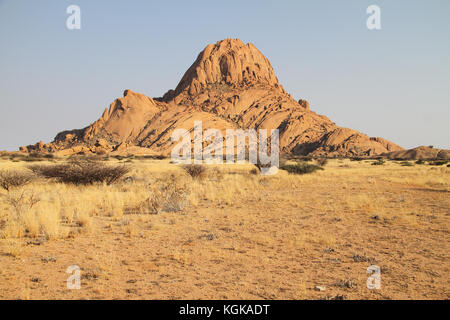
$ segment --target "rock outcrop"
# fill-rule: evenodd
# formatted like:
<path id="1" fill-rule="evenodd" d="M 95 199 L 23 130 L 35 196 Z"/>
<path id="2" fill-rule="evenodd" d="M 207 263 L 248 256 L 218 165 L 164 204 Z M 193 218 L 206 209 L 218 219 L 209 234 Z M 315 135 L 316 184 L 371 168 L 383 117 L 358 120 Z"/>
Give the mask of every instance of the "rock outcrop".
<path id="1" fill-rule="evenodd" d="M 416 148 L 405 150 L 401 150 L 384 153 L 380 154 L 383 156 L 390 159 L 407 160 L 436 160 L 434 159 L 450 160 L 450 150 L 440 149 L 434 148 L 431 146 L 421 146 Z"/>
<path id="2" fill-rule="evenodd" d="M 199 54 L 197 59 L 184 75 L 174 91 L 175 97 L 185 92 L 190 96 L 195 96 L 201 92 L 210 85 L 215 84 L 222 84 L 236 88 L 242 88 L 257 84 L 265 84 L 269 86 L 280 87 L 278 80 L 268 59 L 251 43 L 245 45 L 240 39 L 228 39 L 214 44 L 210 44 Z"/>
<path id="3" fill-rule="evenodd" d="M 125 153 L 129 152 L 169 154 L 175 144 L 171 140 L 172 131 L 179 128 L 193 130 L 194 121 L 202 120 L 203 130 L 214 128 L 222 130 L 229 128 L 280 129 L 280 151 L 284 153 L 318 156 L 371 156 L 403 149 L 397 145 L 382 138 L 372 138 L 353 130 L 339 127 L 326 117 L 310 110 L 310 103 L 302 99 L 297 101 L 281 87 L 269 60 L 252 44 L 245 44 L 239 39 L 227 39 L 207 46 L 200 54 L 192 66 L 188 69 L 175 89 L 169 91 L 161 98 L 150 98 L 142 94 L 126 90 L 123 97 L 115 100 L 99 119 L 86 128 L 59 133 L 53 142 L 46 144 L 42 143 L 22 148 L 22 150 L 44 152 L 57 152 L 62 154 L 79 153 L 104 153 L 108 152 Z"/>

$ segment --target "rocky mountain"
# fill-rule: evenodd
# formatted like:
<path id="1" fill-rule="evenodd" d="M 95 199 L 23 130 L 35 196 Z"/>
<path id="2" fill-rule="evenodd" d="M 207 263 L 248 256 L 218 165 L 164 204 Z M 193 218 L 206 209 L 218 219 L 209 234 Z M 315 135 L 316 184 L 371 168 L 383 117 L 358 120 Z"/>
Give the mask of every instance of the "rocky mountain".
<path id="1" fill-rule="evenodd" d="M 169 155 L 175 143 L 170 140 L 173 130 L 180 128 L 192 130 L 195 121 L 202 121 L 203 130 L 214 128 L 224 131 L 228 128 L 280 129 L 280 152 L 300 155 L 323 156 L 371 156 L 404 149 L 399 146 L 382 138 L 373 138 L 351 129 L 339 127 L 329 119 L 312 111 L 308 102 L 301 99 L 297 101 L 285 91 L 279 82 L 269 61 L 252 43 L 244 44 L 240 39 L 227 39 L 207 46 L 198 56 L 196 60 L 186 72 L 175 89 L 167 92 L 160 98 L 152 98 L 126 89 L 123 96 L 115 100 L 99 119 L 84 129 L 65 131 L 58 134 L 53 142 L 45 144 L 41 142 L 27 147 L 21 147 L 21 151 L 54 152 L 63 155 L 78 153 L 147 153 Z"/>

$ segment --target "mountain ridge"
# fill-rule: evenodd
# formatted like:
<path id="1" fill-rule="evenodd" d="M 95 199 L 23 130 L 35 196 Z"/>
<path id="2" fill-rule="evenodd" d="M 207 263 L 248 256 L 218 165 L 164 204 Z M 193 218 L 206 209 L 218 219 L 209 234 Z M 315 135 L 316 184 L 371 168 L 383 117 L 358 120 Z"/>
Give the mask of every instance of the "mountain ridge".
<path id="1" fill-rule="evenodd" d="M 168 155 L 175 144 L 170 139 L 172 131 L 178 128 L 192 130 L 195 121 L 203 121 L 203 129 L 214 128 L 224 131 L 228 129 L 280 129 L 280 152 L 289 154 L 323 156 L 370 156 L 404 149 L 399 146 L 382 138 L 372 138 L 355 130 L 339 127 L 327 117 L 313 112 L 307 100 L 296 101 L 280 84 L 268 59 L 252 43 L 244 44 L 240 39 L 226 39 L 206 46 L 186 72 L 175 88 L 168 91 L 160 98 L 151 98 L 128 89 L 124 91 L 123 97 L 116 99 L 103 113 L 100 118 L 85 128 L 60 132 L 55 138 L 53 142 L 45 144 L 41 142 L 25 147 L 20 147 L 20 151 L 55 152 L 60 154 L 122 152 L 154 153 Z"/>

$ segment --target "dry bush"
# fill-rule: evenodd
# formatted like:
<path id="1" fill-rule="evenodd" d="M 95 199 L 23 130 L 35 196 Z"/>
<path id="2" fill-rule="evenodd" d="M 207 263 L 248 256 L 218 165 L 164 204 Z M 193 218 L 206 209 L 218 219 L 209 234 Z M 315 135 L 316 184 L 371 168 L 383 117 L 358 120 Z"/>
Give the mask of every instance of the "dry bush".
<path id="1" fill-rule="evenodd" d="M 39 197 L 33 192 L 28 192 L 24 190 L 20 190 L 22 191 L 11 192 L 7 194 L 4 198 L 5 202 L 7 203 L 17 216 L 23 215 L 23 212 L 30 209 L 40 201 Z"/>
<path id="2" fill-rule="evenodd" d="M 9 154 L 9 152 L 4 151 L 0 151 L 0 158 L 5 159 L 9 159 L 9 158 L 13 156 Z"/>
<path id="3" fill-rule="evenodd" d="M 322 167 L 326 165 L 328 163 L 328 159 L 326 158 L 317 158 L 316 161 L 318 165 Z"/>
<path id="4" fill-rule="evenodd" d="M 74 161 L 66 164 L 44 165 L 40 165 L 28 166 L 29 169 L 38 175 L 47 178 L 53 178 L 64 183 L 71 183 L 77 185 L 87 185 L 97 183 L 105 183 L 109 185 L 117 181 L 131 170 L 127 167 L 122 165 L 120 166 L 109 166 L 103 163 L 90 161 Z"/>
<path id="5" fill-rule="evenodd" d="M 316 165 L 300 162 L 299 163 L 293 164 L 287 164 L 283 166 L 280 167 L 280 169 L 288 171 L 289 173 L 298 174 L 305 174 L 314 172 L 318 170 L 325 170 L 321 167 Z"/>
<path id="6" fill-rule="evenodd" d="M 140 160 L 146 159 L 155 160 L 161 160 L 168 159 L 168 157 L 163 155 L 139 155 L 134 157 L 137 159 Z"/>
<path id="7" fill-rule="evenodd" d="M 182 211 L 189 203 L 188 196 L 189 196 L 186 185 L 177 180 L 172 175 L 168 181 L 161 181 L 153 186 L 149 197 L 141 203 L 132 211 L 140 213 L 158 214 L 162 212 L 175 212 Z"/>
<path id="8" fill-rule="evenodd" d="M 36 218 L 32 211 L 33 207 L 41 200 L 34 193 L 23 190 L 13 190 L 3 197 L 3 201 L 8 205 L 8 210 L 4 212 L 5 214 L 1 217 L 2 225 L 0 236 L 3 238 L 20 238 L 28 235 L 35 236 L 39 233 L 39 229 Z"/>
<path id="9" fill-rule="evenodd" d="M 96 150 L 96 155 L 101 156 L 103 156 L 107 154 L 108 152 L 105 150 L 98 150 L 97 152 Z"/>
<path id="10" fill-rule="evenodd" d="M 213 168 L 208 168 L 207 173 L 207 179 L 211 181 L 215 181 L 217 182 L 221 181 L 224 177 L 224 172 L 218 168 L 216 167 L 211 167 Z"/>
<path id="11" fill-rule="evenodd" d="M 26 172 L 16 171 L 1 171 L 0 174 L 0 187 L 1 187 L 7 191 L 10 191 L 11 189 L 21 187 L 29 183 L 33 180 L 33 175 L 30 174 Z"/>
<path id="12" fill-rule="evenodd" d="M 159 196 L 162 201 L 161 212 L 175 212 L 182 211 L 188 204 L 188 194 L 185 187 L 170 183 L 162 186 L 159 191 Z"/>
<path id="13" fill-rule="evenodd" d="M 49 160 L 54 158 L 54 155 L 52 154 L 47 154 L 35 152 L 31 152 L 33 153 L 30 153 L 26 156 L 21 158 L 20 160 L 27 162 L 37 162 Z"/>
<path id="14" fill-rule="evenodd" d="M 371 165 L 384 165 L 385 163 L 386 162 L 382 159 L 378 159 L 377 161 L 371 163 Z"/>
<path id="15" fill-rule="evenodd" d="M 105 157 L 104 158 L 104 154 L 97 153 L 95 154 L 87 155 L 81 160 L 92 162 L 96 162 L 103 161 Z M 81 161 L 74 158 L 70 161 L 73 162 L 74 162 Z"/>
<path id="16" fill-rule="evenodd" d="M 258 159 L 256 164 L 254 164 L 260 173 L 262 172 L 262 169 L 270 169 L 273 165 L 272 163 L 262 164 L 259 159 Z M 280 165 L 282 165 L 287 162 L 285 161 L 287 160 L 283 159 L 280 161 Z"/>
<path id="17" fill-rule="evenodd" d="M 299 160 L 306 162 L 308 162 L 312 161 L 312 157 L 308 156 L 301 156 L 303 157 L 299 157 Z"/>
<path id="18" fill-rule="evenodd" d="M 444 165 L 448 163 L 448 160 L 434 160 L 436 161 L 431 161 L 430 160 L 429 165 L 438 166 Z"/>
<path id="19" fill-rule="evenodd" d="M 49 240 L 53 239 L 66 238 L 72 229 L 62 221 L 61 210 L 61 206 L 57 199 L 44 194 L 42 198 L 38 198 L 34 190 L 13 190 L 4 197 L 7 208 L 3 211 L 4 215 L 0 217 L 0 238 L 8 239 L 19 238 L 37 238 Z"/>
<path id="20" fill-rule="evenodd" d="M 188 165 L 183 165 L 182 168 L 193 178 L 203 178 L 205 174 L 206 170 L 206 167 L 202 165 L 198 164 L 186 164 Z"/>

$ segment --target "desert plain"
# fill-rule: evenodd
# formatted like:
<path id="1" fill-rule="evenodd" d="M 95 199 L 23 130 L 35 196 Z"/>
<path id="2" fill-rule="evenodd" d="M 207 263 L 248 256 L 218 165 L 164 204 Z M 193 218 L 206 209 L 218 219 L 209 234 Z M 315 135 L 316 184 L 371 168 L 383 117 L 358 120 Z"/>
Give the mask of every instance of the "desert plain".
<path id="1" fill-rule="evenodd" d="M 260 175 L 252 164 L 205 165 L 199 176 L 191 176 L 185 168 L 166 159 L 106 156 L 95 160 L 107 165 L 126 166 L 130 172 L 113 183 L 78 185 L 37 177 L 23 185 L 0 190 L 0 299 L 449 299 L 450 168 L 441 163 L 386 160 L 377 166 L 371 159 L 331 159 L 321 165 L 324 169 L 305 174 L 295 174 L 282 170 L 271 176 Z M 0 171 L 29 172 L 34 159 L 3 156 L 0 161 Z M 380 289 L 367 289 L 367 268 L 373 265 L 380 267 L 381 285 Z M 80 267 L 81 289 L 67 289 L 67 268 L 74 265 Z M 38 165 L 54 165 L 72 161 L 67 157 L 49 157 L 38 161 Z"/>

